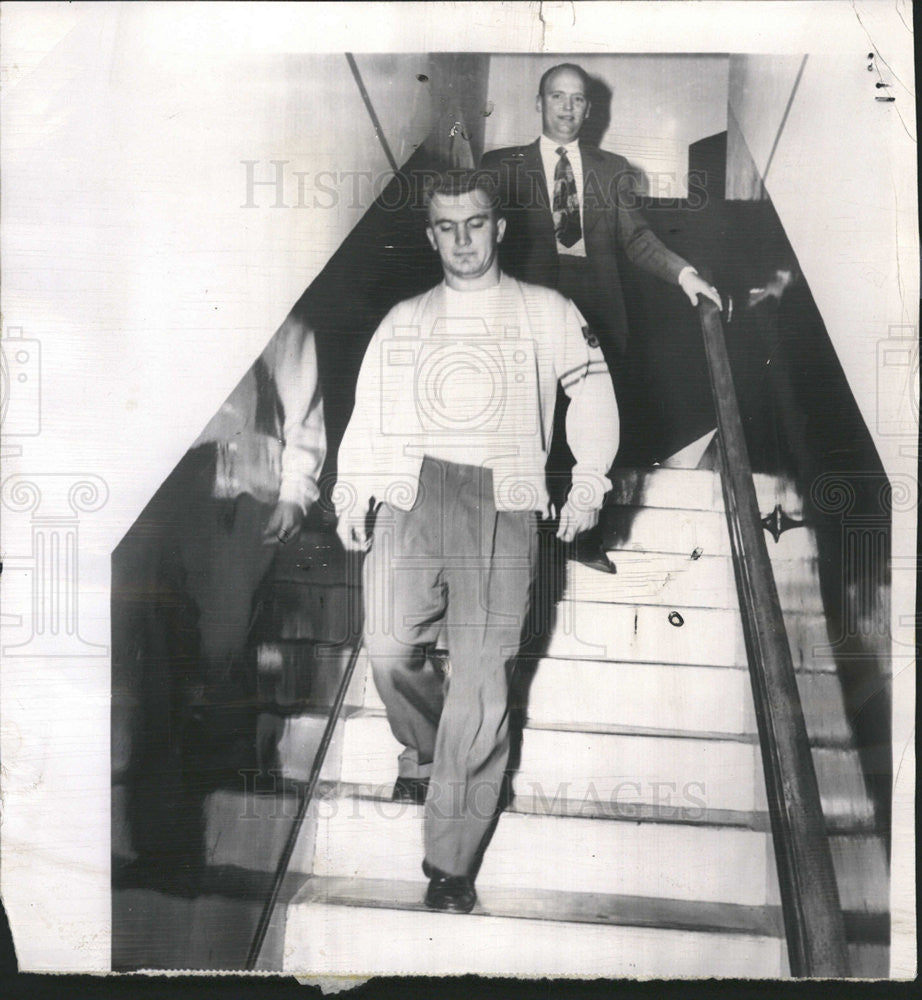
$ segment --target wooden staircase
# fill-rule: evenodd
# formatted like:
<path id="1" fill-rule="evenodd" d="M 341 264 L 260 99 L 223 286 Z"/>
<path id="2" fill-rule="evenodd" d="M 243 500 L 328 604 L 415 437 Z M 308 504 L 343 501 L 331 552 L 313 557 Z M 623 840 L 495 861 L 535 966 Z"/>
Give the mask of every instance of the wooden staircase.
<path id="1" fill-rule="evenodd" d="M 469 917 L 432 913 L 423 906 L 422 808 L 389 801 L 398 752 L 366 663 L 360 660 L 291 868 L 290 886 L 274 920 L 275 953 L 264 953 L 260 966 L 295 973 L 372 975 L 477 973 L 482 975 L 648 977 L 775 977 L 789 975 L 763 774 L 719 478 L 711 471 L 656 468 L 621 472 L 606 511 L 618 575 L 605 575 L 570 561 L 551 633 L 539 656 L 523 657 L 515 698 L 523 723 L 512 802 L 500 817 L 477 879 L 479 905 Z M 888 975 L 888 872 L 885 839 L 878 829 L 845 709 L 819 598 L 815 548 L 807 528 L 796 528 L 769 544 L 807 724 L 847 929 L 852 976 Z M 295 809 L 290 793 L 216 792 L 207 806 L 210 864 L 270 872 Z M 306 779 L 325 716 L 317 711 L 286 718 L 277 743 L 281 772 L 294 781 Z M 779 485 L 757 476 L 762 511 L 775 507 Z M 796 512 L 796 496 L 783 500 L 787 512 Z"/>

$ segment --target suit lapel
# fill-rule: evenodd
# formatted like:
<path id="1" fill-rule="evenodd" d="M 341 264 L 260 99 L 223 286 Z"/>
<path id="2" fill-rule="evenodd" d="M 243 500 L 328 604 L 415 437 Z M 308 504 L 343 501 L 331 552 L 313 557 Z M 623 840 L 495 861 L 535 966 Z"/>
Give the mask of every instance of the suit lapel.
<path id="1" fill-rule="evenodd" d="M 540 153 L 539 140 L 536 140 L 531 144 L 523 148 L 522 169 L 525 175 L 524 188 L 525 193 L 534 192 L 537 196 L 539 208 L 550 210 L 550 202 L 544 168 Z"/>

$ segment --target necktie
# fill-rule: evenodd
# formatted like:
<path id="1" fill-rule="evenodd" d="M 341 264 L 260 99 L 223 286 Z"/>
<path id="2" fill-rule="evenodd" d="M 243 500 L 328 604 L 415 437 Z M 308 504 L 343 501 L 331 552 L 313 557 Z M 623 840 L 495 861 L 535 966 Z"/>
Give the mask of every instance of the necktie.
<path id="1" fill-rule="evenodd" d="M 565 148 L 561 146 L 555 150 L 560 157 L 555 170 L 552 212 L 557 240 L 566 248 L 572 247 L 582 237 L 578 199 L 574 174 Z"/>

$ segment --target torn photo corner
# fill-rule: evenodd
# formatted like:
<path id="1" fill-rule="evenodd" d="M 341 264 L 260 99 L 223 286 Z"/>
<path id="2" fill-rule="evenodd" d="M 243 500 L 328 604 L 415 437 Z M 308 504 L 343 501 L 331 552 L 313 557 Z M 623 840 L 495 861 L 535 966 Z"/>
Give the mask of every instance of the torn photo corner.
<path id="1" fill-rule="evenodd" d="M 2 289 L 0 728 L 0 890 L 22 972 L 257 971 L 344 990 L 379 975 L 463 975 L 611 979 L 806 978 L 912 979 L 916 975 L 914 741 L 919 379 L 916 129 L 911 5 L 863 3 L 158 5 L 2 4 Z"/>

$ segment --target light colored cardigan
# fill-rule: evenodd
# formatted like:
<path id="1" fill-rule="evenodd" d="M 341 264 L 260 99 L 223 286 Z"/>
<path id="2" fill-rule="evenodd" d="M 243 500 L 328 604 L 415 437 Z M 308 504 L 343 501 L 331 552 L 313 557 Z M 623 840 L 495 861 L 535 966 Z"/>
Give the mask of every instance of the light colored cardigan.
<path id="1" fill-rule="evenodd" d="M 480 352 L 484 365 L 496 373 L 497 405 L 480 426 L 463 432 L 471 435 L 472 453 L 483 455 L 485 441 L 495 441 L 494 457 L 483 463 L 493 469 L 495 506 L 500 510 L 536 510 L 548 515 L 549 501 L 545 478 L 558 382 L 570 398 L 566 421 L 567 442 L 576 459 L 570 499 L 582 508 L 598 508 L 611 485 L 606 476 L 616 454 L 619 438 L 618 412 L 608 368 L 597 343 L 574 304 L 555 291 L 502 275 L 500 282 L 501 329 L 477 334 L 446 316 L 445 283 L 395 306 L 380 324 L 367 349 L 359 375 L 353 412 L 338 452 L 338 479 L 333 498 L 339 516 L 361 517 L 373 500 L 409 511 L 416 500 L 421 462 L 432 434 L 440 432 L 438 414 L 428 412 L 432 386 L 424 381 L 439 366 L 432 361 L 436 350 L 447 366 L 452 350 L 466 363 Z M 469 464 L 463 447 L 457 447 L 457 462 Z M 439 437 L 439 456 L 446 452 Z M 454 441 L 459 431 L 449 428 Z"/>

